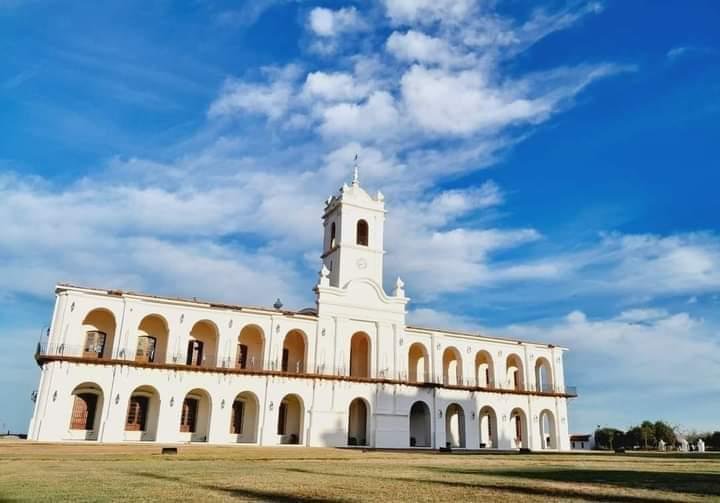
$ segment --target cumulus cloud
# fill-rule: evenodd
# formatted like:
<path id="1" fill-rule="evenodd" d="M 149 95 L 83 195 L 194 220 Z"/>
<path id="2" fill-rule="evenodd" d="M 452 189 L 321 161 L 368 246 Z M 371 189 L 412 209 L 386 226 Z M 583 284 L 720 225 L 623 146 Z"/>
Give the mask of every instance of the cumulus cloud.
<path id="1" fill-rule="evenodd" d="M 391 94 L 384 91 L 376 91 L 365 101 L 361 103 L 340 103 L 330 106 L 323 111 L 323 119 L 321 127 L 321 131 L 325 136 L 353 138 L 362 140 L 371 139 L 379 135 L 391 135 L 400 121 L 400 114 L 396 107 L 394 98 Z"/>
<path id="2" fill-rule="evenodd" d="M 455 63 L 463 63 L 467 64 L 472 62 L 473 58 L 468 55 L 463 56 L 455 53 L 448 41 L 441 38 L 429 36 L 424 33 L 414 30 L 410 30 L 404 33 L 393 32 L 387 40 L 386 45 L 386 50 L 396 58 L 401 61 L 427 63 L 436 63 L 448 65 Z"/>
<path id="3" fill-rule="evenodd" d="M 317 98 L 329 101 L 357 100 L 366 97 L 372 88 L 372 84 L 369 82 L 358 81 L 352 74 L 345 72 L 333 72 L 329 73 L 319 71 L 308 73 L 303 89 L 306 95 L 312 98 Z"/>
<path id="4" fill-rule="evenodd" d="M 677 406 L 703 394 L 707 396 L 720 392 L 720 327 L 684 312 L 673 313 L 654 308 L 644 308 L 602 319 L 593 319 L 578 311 L 568 314 L 565 319 L 519 325 L 496 330 L 508 336 L 534 340 L 549 341 L 571 347 L 566 363 L 569 385 L 573 379 L 586 384 L 579 392 L 582 409 L 578 409 L 574 420 L 588 428 L 598 424 L 608 424 L 623 428 L 647 418 L 646 411 L 651 410 L 652 417 L 661 417 L 677 425 L 687 420 L 683 406 Z M 712 410 L 705 404 L 697 403 L 699 410 Z M 710 417 L 703 421 L 703 427 L 711 427 Z"/>
<path id="5" fill-rule="evenodd" d="M 430 24 L 438 21 L 445 22 L 459 22 L 468 17 L 476 7 L 476 0 L 384 0 L 386 14 L 393 24 Z"/>
<path id="6" fill-rule="evenodd" d="M 225 270 L 240 283 L 257 279 L 239 266 L 271 252 L 278 262 L 268 265 L 273 290 L 284 277 L 297 279 L 308 265 L 296 258 L 318 255 L 317 218 L 323 200 L 348 178 L 353 154 L 360 153 L 364 184 L 385 191 L 390 211 L 387 237 L 389 271 L 407 276 L 409 290 L 421 298 L 480 286 L 533 278 L 557 278 L 567 269 L 551 258 L 514 262 L 498 259 L 500 253 L 540 241 L 541 231 L 531 228 L 504 228 L 498 223 L 482 225 L 476 220 L 479 213 L 504 204 L 503 190 L 491 182 L 465 189 L 437 189 L 436 184 L 447 177 L 479 170 L 493 163 L 501 150 L 518 141 L 504 131 L 518 124 L 536 124 L 548 118 L 592 81 L 612 73 L 610 65 L 586 65 L 506 78 L 499 62 L 513 53 L 504 49 L 512 39 L 516 47 L 575 22 L 581 11 L 550 13 L 537 10 L 521 25 L 493 13 L 469 17 L 480 8 L 473 2 L 386 1 L 386 15 L 394 26 L 408 26 L 383 37 L 368 37 L 363 53 L 306 70 L 307 62 L 251 70 L 241 77 L 229 77 L 208 109 L 209 125 L 197 135 L 201 147 L 181 145 L 182 154 L 166 162 L 134 158 L 114 161 L 85 180 L 63 188 L 39 186 L 25 181 L 7 183 L 0 211 L 2 222 L 16 221 L 21 213 L 36 231 L 36 239 L 17 225 L 5 225 L 9 240 L 1 252 L 12 257 L 15 270 L 50 260 L 49 244 L 68 247 L 67 260 L 54 269 L 46 268 L 42 279 L 73 277 L 83 261 L 97 266 L 97 283 L 153 285 L 147 277 L 162 277 L 164 268 L 151 275 L 138 259 L 121 268 L 102 267 L 103 259 L 92 259 L 86 245 L 69 245 L 56 234 L 83 244 L 101 238 L 103 253 L 114 257 L 112 250 L 155 248 L 167 256 L 192 257 L 201 250 L 214 258 L 212 263 L 197 260 L 209 271 Z M 315 40 L 336 44 L 341 35 L 370 28 L 356 7 L 329 9 L 320 7 L 310 10 L 307 24 Z M 504 36 L 479 44 L 482 23 L 503 29 Z M 219 121 L 219 119 L 256 117 L 268 119 L 267 128 L 255 121 Z M 21 250 L 34 246 L 43 257 L 17 258 Z M 292 280 L 289 295 L 299 299 L 304 282 Z M 246 236 L 252 244 L 246 248 L 241 244 Z"/>
<path id="7" fill-rule="evenodd" d="M 365 24 L 355 7 L 347 7 L 336 10 L 332 10 L 327 8 L 317 7 L 312 9 L 309 15 L 309 25 L 314 34 L 320 37 L 335 37 L 345 32 L 355 31 L 360 30 L 365 28 Z"/>
<path id="8" fill-rule="evenodd" d="M 246 113 L 264 115 L 271 119 L 277 119 L 284 115 L 291 105 L 291 99 L 295 91 L 294 82 L 299 75 L 300 71 L 299 67 L 291 64 L 281 68 L 267 67 L 262 70 L 267 77 L 267 82 L 248 82 L 229 77 L 225 82 L 219 96 L 211 104 L 208 113 L 210 117 L 230 116 Z"/>

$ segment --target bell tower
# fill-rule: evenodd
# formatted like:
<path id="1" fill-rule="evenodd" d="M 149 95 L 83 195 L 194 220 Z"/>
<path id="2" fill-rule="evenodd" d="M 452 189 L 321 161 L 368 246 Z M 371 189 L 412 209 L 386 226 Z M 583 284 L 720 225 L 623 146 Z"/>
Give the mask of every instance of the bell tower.
<path id="1" fill-rule="evenodd" d="M 324 266 L 327 270 L 330 286 L 343 288 L 351 280 L 361 278 L 371 279 L 382 289 L 383 277 L 383 233 L 385 217 L 384 196 L 379 191 L 373 198 L 359 184 L 359 170 L 356 162 L 351 185 L 343 184 L 337 195 L 327 199 L 323 216 L 324 234 L 324 242 L 322 258 Z"/>

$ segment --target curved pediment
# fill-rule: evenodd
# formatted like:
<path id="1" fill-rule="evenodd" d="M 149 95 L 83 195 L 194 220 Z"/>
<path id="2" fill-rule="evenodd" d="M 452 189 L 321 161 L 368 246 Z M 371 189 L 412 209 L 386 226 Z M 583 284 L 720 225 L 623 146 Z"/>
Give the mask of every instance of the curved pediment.
<path id="1" fill-rule="evenodd" d="M 323 305 L 345 306 L 354 310 L 383 311 L 404 315 L 406 305 L 409 299 L 401 297 L 388 296 L 378 283 L 369 278 L 356 278 L 349 281 L 342 287 L 317 287 L 319 308 L 323 310 Z"/>

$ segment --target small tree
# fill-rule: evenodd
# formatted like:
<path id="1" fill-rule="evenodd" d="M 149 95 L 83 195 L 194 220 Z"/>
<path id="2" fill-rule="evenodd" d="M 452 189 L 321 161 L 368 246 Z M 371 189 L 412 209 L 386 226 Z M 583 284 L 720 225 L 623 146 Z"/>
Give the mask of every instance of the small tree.
<path id="1" fill-rule="evenodd" d="M 676 437 L 674 429 L 668 424 L 662 421 L 656 421 L 654 425 L 654 435 L 656 444 L 661 440 L 665 442 L 669 446 L 674 446 L 676 441 Z"/>
<path id="2" fill-rule="evenodd" d="M 622 446 L 622 436 L 624 435 L 622 431 L 612 428 L 598 428 L 595 432 L 595 446 L 599 449 L 612 449 Z M 620 439 L 620 443 L 618 443 L 618 439 Z"/>
<path id="3" fill-rule="evenodd" d="M 714 450 L 720 450 L 720 431 L 716 431 L 709 435 L 710 436 L 706 439 L 706 443 L 708 447 Z"/>

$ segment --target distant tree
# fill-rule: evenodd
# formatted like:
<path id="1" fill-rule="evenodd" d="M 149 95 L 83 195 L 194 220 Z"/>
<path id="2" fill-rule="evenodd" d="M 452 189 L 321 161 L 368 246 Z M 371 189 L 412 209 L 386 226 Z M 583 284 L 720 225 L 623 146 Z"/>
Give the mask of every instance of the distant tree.
<path id="1" fill-rule="evenodd" d="M 716 431 L 708 435 L 708 438 L 705 438 L 706 446 L 714 450 L 720 450 L 720 431 Z"/>
<path id="2" fill-rule="evenodd" d="M 632 449 L 638 447 L 642 446 L 642 431 L 640 426 L 635 426 L 627 430 L 624 443 L 626 448 Z"/>
<path id="3" fill-rule="evenodd" d="M 612 428 L 598 428 L 595 432 L 594 436 L 595 438 L 595 446 L 599 449 L 613 449 L 622 446 L 622 440 L 619 444 L 617 439 L 621 439 L 623 435 L 623 431 Z"/>
<path id="4" fill-rule="evenodd" d="M 641 444 L 644 449 L 647 449 L 651 447 L 656 447 L 657 443 L 655 435 L 655 425 L 651 422 L 646 420 L 640 425 L 642 444 Z"/>
<path id="5" fill-rule="evenodd" d="M 654 425 L 654 430 L 655 446 L 661 440 L 665 442 L 667 446 L 674 446 L 676 442 L 676 434 L 672 426 L 662 421 L 656 421 Z"/>

